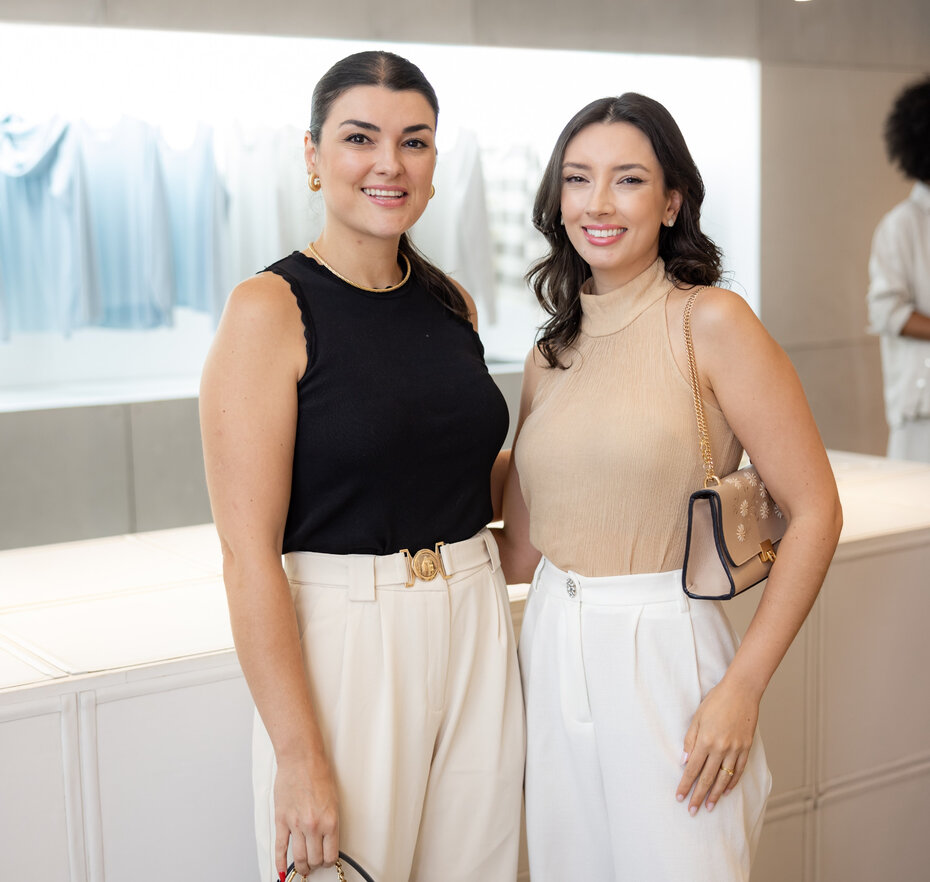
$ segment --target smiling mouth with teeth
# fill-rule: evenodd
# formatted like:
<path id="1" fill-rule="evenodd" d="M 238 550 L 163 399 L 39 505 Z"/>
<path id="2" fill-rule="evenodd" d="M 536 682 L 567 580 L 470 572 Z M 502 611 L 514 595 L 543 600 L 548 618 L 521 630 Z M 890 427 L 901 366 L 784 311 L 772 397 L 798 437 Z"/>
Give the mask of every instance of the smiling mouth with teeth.
<path id="1" fill-rule="evenodd" d="M 597 238 L 607 238 L 619 235 L 627 230 L 624 228 L 597 229 L 584 228 L 585 232 L 590 236 Z"/>
<path id="2" fill-rule="evenodd" d="M 406 195 L 406 191 L 400 190 L 388 190 L 372 188 L 363 188 L 363 192 L 367 195 L 383 198 L 399 198 Z"/>

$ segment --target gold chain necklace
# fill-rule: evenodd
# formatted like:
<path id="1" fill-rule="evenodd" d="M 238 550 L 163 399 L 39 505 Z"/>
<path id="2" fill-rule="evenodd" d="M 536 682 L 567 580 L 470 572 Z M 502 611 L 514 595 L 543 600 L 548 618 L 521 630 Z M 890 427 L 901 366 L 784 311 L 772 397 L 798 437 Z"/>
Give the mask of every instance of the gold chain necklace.
<path id="1" fill-rule="evenodd" d="M 308 249 L 316 260 L 338 278 L 348 284 L 358 289 L 372 293 L 385 293 L 394 291 L 402 287 L 408 281 L 411 274 L 411 265 L 409 260 L 405 254 L 399 253 L 406 265 L 406 271 L 401 281 L 391 286 L 383 288 L 374 288 L 361 285 L 349 279 L 334 269 L 319 253 L 312 242 L 308 244 Z"/>

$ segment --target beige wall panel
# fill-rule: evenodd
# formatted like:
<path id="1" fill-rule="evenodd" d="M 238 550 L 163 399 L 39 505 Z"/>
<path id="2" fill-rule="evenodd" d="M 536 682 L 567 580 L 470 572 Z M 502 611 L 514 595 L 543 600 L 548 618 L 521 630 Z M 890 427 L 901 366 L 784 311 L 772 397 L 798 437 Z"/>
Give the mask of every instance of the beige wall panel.
<path id="1" fill-rule="evenodd" d="M 864 337 L 841 343 L 799 347 L 787 346 L 786 350 L 799 375 L 823 440 L 828 448 L 884 456 L 887 442 L 887 426 L 885 422 L 878 338 Z"/>
<path id="2" fill-rule="evenodd" d="M 99 406 L 0 414 L 0 548 L 11 548 L 125 533 L 134 529 L 130 504 L 130 478 L 128 410 L 121 406 Z"/>
<path id="3" fill-rule="evenodd" d="M 0 20 L 45 23 L 75 24 L 82 25 L 100 25 L 105 23 L 106 13 L 106 0 L 0 0 Z"/>
<path id="4" fill-rule="evenodd" d="M 822 627 L 821 755 L 819 776 L 825 788 L 848 776 L 911 761 L 930 762 L 930 703 L 926 699 L 926 672 L 930 665 L 930 644 L 927 640 L 927 623 L 930 619 L 930 594 L 927 590 L 927 574 L 930 570 L 930 546 L 900 550 L 895 555 L 894 585 L 887 584 L 888 557 L 881 556 L 835 561 L 828 574 L 820 604 Z M 917 878 L 889 873 L 884 878 Z"/>
<path id="5" fill-rule="evenodd" d="M 291 0 L 271 0 L 262 4 L 241 0 L 218 5 L 191 3 L 186 0 L 165 0 L 155 5 L 148 0 L 107 0 L 107 24 L 123 26 L 298 36 L 404 41 L 469 42 L 473 41 L 472 12 L 470 3 L 438 5 L 427 0 L 393 0 L 389 3 L 366 0 L 350 3 L 314 2 L 302 3 Z"/>
<path id="6" fill-rule="evenodd" d="M 761 87 L 761 234 L 762 317 L 770 331 L 783 346 L 857 338 L 863 334 L 867 322 L 865 300 L 868 282 L 868 259 L 873 230 L 880 217 L 907 194 L 909 187 L 885 159 L 881 131 L 888 108 L 897 92 L 915 73 L 802 67 L 762 64 Z"/>
<path id="7" fill-rule="evenodd" d="M 198 402 L 195 398 L 173 401 L 149 402 L 130 405 L 132 438 L 135 517 L 136 530 L 143 531 L 205 523 L 212 519 L 206 485 L 199 425 Z"/>
<path id="8" fill-rule="evenodd" d="M 820 0 L 812 3 L 797 3 L 784 0 L 760 0 L 762 60 L 816 64 L 898 67 L 926 64 L 928 43 L 930 39 L 930 5 L 923 0 Z"/>
<path id="9" fill-rule="evenodd" d="M 810 839 L 809 829 L 812 823 L 809 814 L 804 808 L 799 806 L 796 813 L 766 818 L 752 869 L 752 882 L 805 882 L 809 877 L 805 872 L 805 851 Z"/>
<path id="10" fill-rule="evenodd" d="M 701 4 L 682 0 L 632 0 L 623 4 L 609 0 L 581 0 L 570 5 L 554 0 L 474 0 L 476 42 L 492 45 L 585 49 L 607 51 L 754 57 L 757 53 L 757 4 L 730 0 L 702 0 Z M 583 78 L 583 69 L 575 73 Z"/>
<path id="11" fill-rule="evenodd" d="M 928 878 L 927 853 L 927 820 L 930 815 L 930 771 L 925 767 L 920 770 L 909 771 L 905 777 L 892 783 L 874 784 L 853 794 L 823 800 L 820 807 L 817 879 L 821 882 L 917 882 Z"/>
<path id="12" fill-rule="evenodd" d="M 272 0 L 260 4 L 238 0 L 220 5 L 189 2 L 185 0 L 162 0 L 158 4 L 145 0 L 107 0 L 107 24 L 120 27 L 129 27 L 304 36 L 367 36 L 370 32 L 367 3 L 301 3 Z"/>
<path id="13" fill-rule="evenodd" d="M 810 654 L 811 623 L 809 620 L 802 628 L 767 687 L 761 706 L 759 726 L 773 778 L 772 797 L 793 793 L 809 793 L 813 785 L 810 773 L 811 760 L 809 748 L 814 739 L 811 673 L 807 660 Z M 737 632 L 742 636 L 749 624 L 765 586 L 759 586 L 726 603 L 724 607 Z"/>

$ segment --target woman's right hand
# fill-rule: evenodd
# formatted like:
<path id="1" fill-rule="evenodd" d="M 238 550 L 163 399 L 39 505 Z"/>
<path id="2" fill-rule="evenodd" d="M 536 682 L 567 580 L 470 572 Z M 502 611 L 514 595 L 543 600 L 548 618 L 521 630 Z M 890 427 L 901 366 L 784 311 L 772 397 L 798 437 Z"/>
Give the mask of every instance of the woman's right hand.
<path id="1" fill-rule="evenodd" d="M 289 842 L 296 872 L 304 877 L 320 866 L 332 866 L 338 857 L 339 843 L 339 817 L 337 788 L 330 764 L 323 758 L 315 762 L 279 760 L 274 787 L 275 823 L 275 862 L 278 873 L 286 872 L 288 864 L 287 855 Z"/>

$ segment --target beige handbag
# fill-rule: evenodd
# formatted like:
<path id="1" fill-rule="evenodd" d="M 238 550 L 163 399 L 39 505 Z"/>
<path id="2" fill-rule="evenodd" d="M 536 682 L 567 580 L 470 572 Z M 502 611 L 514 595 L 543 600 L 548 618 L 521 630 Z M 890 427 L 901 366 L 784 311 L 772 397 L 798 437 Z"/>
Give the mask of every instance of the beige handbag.
<path id="1" fill-rule="evenodd" d="M 720 479 L 715 472 L 698 378 L 691 329 L 691 313 L 696 296 L 702 288 L 698 288 L 689 296 L 684 313 L 684 332 L 688 355 L 689 373 L 705 474 L 703 489 L 693 492 L 689 499 L 686 547 L 682 572 L 682 587 L 689 597 L 700 599 L 727 600 L 766 579 L 776 556 L 777 547 L 786 529 L 786 520 L 753 466 L 748 466 Z"/>

